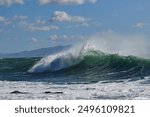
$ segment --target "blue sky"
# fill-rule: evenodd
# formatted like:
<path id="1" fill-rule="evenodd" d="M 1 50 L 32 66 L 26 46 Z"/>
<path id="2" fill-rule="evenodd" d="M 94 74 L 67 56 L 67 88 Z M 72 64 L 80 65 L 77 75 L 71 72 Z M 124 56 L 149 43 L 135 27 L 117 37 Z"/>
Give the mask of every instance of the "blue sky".
<path id="1" fill-rule="evenodd" d="M 90 0 L 0 0 L 0 53 L 6 53 L 17 52 L 25 50 L 29 50 L 46 47 L 59 45 L 63 45 L 74 44 L 79 43 L 91 36 L 103 32 L 112 31 L 118 34 L 122 34 L 127 35 L 132 34 L 136 35 L 137 34 L 146 35 L 148 39 L 150 35 L 150 0 Z"/>

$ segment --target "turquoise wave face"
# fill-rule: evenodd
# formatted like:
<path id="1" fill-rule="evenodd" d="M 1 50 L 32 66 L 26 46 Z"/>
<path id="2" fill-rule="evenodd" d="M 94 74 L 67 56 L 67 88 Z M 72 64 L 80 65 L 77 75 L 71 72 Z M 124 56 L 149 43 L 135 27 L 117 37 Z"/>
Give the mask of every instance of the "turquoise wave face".
<path id="1" fill-rule="evenodd" d="M 60 72 L 69 75 L 74 74 L 83 78 L 86 78 L 98 80 L 114 80 L 125 79 L 129 79 L 134 80 L 143 78 L 150 75 L 150 59 L 146 59 L 133 56 L 121 56 L 117 54 L 107 54 L 100 51 L 90 50 L 80 54 L 80 59 L 81 61 L 77 64 L 65 69 L 61 70 L 63 72 Z"/>
<path id="2" fill-rule="evenodd" d="M 99 66 L 99 68 L 104 68 L 113 69 L 119 71 L 121 71 L 133 69 L 139 67 L 144 68 L 141 70 L 145 71 L 148 70 L 149 72 L 150 68 L 150 59 L 146 59 L 133 56 L 121 56 L 117 54 L 106 54 L 102 52 L 93 50 L 91 51 L 92 50 L 85 52 L 87 53 L 82 53 L 81 56 L 82 60 L 81 61 L 77 66 Z"/>

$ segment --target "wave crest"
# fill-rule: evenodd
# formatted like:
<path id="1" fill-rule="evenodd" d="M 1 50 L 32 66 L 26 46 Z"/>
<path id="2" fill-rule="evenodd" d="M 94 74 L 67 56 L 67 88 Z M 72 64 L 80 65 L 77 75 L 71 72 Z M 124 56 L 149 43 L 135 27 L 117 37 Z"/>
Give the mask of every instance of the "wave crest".
<path id="1" fill-rule="evenodd" d="M 83 59 L 82 55 L 84 54 L 82 53 L 85 53 L 90 50 L 95 50 L 95 47 L 88 44 L 84 45 L 81 49 L 78 50 L 80 51 L 76 51 L 75 49 L 68 50 L 70 51 L 60 53 L 53 55 L 48 56 L 43 58 L 36 64 L 30 69 L 29 68 L 28 72 L 33 73 L 40 73 L 44 72 L 57 71 L 62 69 L 67 68 L 74 65 L 78 64 Z"/>

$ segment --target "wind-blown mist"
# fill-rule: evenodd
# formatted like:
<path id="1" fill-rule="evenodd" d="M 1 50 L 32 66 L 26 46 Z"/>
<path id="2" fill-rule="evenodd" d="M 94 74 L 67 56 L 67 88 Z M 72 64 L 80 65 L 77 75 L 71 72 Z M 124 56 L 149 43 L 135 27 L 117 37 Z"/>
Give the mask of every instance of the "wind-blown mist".
<path id="1" fill-rule="evenodd" d="M 88 43 L 96 46 L 96 48 L 97 48 L 103 52 L 110 53 L 115 53 L 121 55 L 131 55 L 138 56 L 146 58 L 149 58 L 150 56 L 150 51 L 149 53 L 150 47 L 150 40 L 143 35 L 123 35 L 117 34 L 113 32 L 103 32 L 105 33 L 96 34 L 98 35 L 91 36 L 87 42 Z"/>

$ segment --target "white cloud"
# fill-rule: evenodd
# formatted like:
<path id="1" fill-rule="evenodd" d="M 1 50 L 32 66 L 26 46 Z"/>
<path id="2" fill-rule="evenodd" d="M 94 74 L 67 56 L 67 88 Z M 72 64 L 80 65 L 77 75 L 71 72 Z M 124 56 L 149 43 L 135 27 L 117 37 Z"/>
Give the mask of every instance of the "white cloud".
<path id="1" fill-rule="evenodd" d="M 56 26 L 33 26 L 31 25 L 30 27 L 30 25 L 26 28 L 30 31 L 46 31 L 57 30 L 59 28 Z"/>
<path id="2" fill-rule="evenodd" d="M 88 27 L 90 25 L 86 22 L 78 24 L 68 26 L 68 28 L 75 28 L 84 27 Z"/>
<path id="3" fill-rule="evenodd" d="M 0 23 L 2 23 L 4 25 L 8 25 L 12 24 L 12 28 L 13 27 L 17 24 L 14 24 L 19 22 L 17 21 L 23 21 L 28 19 L 28 17 L 27 16 L 19 15 L 14 15 L 13 17 L 9 18 L 3 17 L 5 16 L 0 16 Z"/>
<path id="4" fill-rule="evenodd" d="M 84 4 L 88 2 L 93 4 L 97 2 L 97 0 L 39 0 L 40 5 L 53 4 L 67 5 L 80 5 Z"/>
<path id="5" fill-rule="evenodd" d="M 80 35 L 64 35 L 66 34 L 62 35 L 58 35 L 54 34 L 55 35 L 50 35 L 49 38 L 49 40 L 53 41 L 60 40 L 84 40 L 86 38 L 84 36 Z"/>
<path id="6" fill-rule="evenodd" d="M 20 15 L 14 15 L 13 19 L 15 20 L 19 19 L 20 20 L 24 20 L 28 19 L 28 16 Z"/>
<path id="7" fill-rule="evenodd" d="M 82 23 L 87 21 L 88 20 L 83 17 L 79 16 L 72 16 L 63 11 L 55 11 L 50 19 L 50 21 L 55 22 L 76 22 L 81 23 L 82 21 Z"/>
<path id="8" fill-rule="evenodd" d="M 39 19 L 37 19 L 35 23 L 38 24 L 46 24 L 46 21 Z"/>
<path id="9" fill-rule="evenodd" d="M 24 0 L 0 0 L 0 5 L 10 6 L 14 4 L 20 4 L 20 5 L 24 4 Z"/>
<path id="10" fill-rule="evenodd" d="M 140 22 L 136 24 L 131 27 L 138 28 L 140 28 L 141 29 L 145 27 L 146 26 L 150 25 L 149 23 Z"/>
<path id="11" fill-rule="evenodd" d="M 18 25 L 20 27 L 32 32 L 37 31 L 47 31 L 56 30 L 60 28 L 57 26 L 51 26 L 41 25 L 34 23 L 30 23 L 25 21 L 21 21 Z"/>

